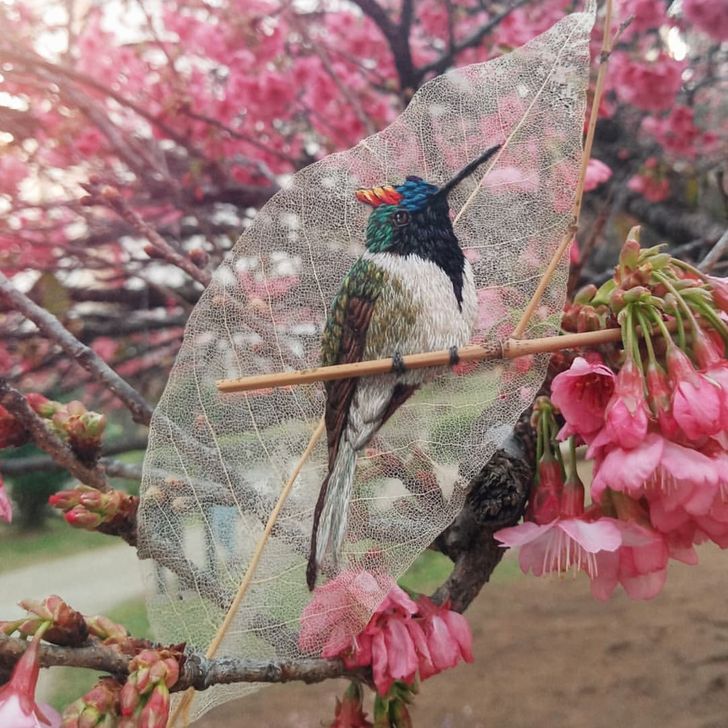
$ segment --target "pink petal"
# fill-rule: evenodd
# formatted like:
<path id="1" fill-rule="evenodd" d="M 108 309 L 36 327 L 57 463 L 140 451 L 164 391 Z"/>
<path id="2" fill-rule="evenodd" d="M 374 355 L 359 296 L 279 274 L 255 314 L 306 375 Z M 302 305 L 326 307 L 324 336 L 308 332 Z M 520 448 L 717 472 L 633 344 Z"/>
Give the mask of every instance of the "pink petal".
<path id="1" fill-rule="evenodd" d="M 592 594 L 595 598 L 604 601 L 608 600 L 611 596 L 618 583 L 619 561 L 619 557 L 618 552 L 603 551 L 596 553 L 596 567 L 593 574 L 590 578 L 590 586 Z"/>
<path id="2" fill-rule="evenodd" d="M 374 680 L 377 691 L 380 695 L 385 695 L 389 690 L 394 682 L 388 670 L 388 653 L 384 635 L 380 630 L 373 636 L 372 643 L 372 667 Z"/>
<path id="3" fill-rule="evenodd" d="M 621 531 L 607 519 L 602 519 L 592 522 L 587 522 L 580 519 L 563 519 L 557 525 L 585 550 L 590 553 L 595 553 L 599 551 L 615 551 L 622 543 Z"/>
<path id="4" fill-rule="evenodd" d="M 386 648 L 389 674 L 395 680 L 401 680 L 408 683 L 412 681 L 417 671 L 418 663 L 414 645 L 403 619 L 389 618 L 386 623 L 383 630 Z"/>
<path id="5" fill-rule="evenodd" d="M 459 645 L 452 637 L 445 623 L 439 615 L 434 615 L 428 622 L 425 627 L 425 632 L 430 653 L 434 667 L 439 671 L 455 666 L 458 661 L 460 653 Z"/>
<path id="6" fill-rule="evenodd" d="M 599 500 L 605 488 L 609 487 L 618 491 L 624 491 L 634 494 L 640 494 L 645 482 L 652 474 L 661 460 L 665 439 L 651 432 L 639 446 L 631 450 L 616 448 L 610 451 L 606 456 L 599 467 L 592 484 L 592 496 L 595 500 Z"/>
<path id="7" fill-rule="evenodd" d="M 554 519 L 551 523 L 540 525 L 530 521 L 526 521 L 516 526 L 507 528 L 500 529 L 493 534 L 494 538 L 502 543 L 503 545 L 511 548 L 525 545 L 534 541 L 551 529 L 557 523 L 558 519 Z"/>
<path id="8" fill-rule="evenodd" d="M 461 614 L 451 610 L 447 609 L 442 611 L 442 617 L 446 624 L 451 634 L 459 645 L 462 658 L 468 663 L 472 663 L 474 659 L 472 652 L 472 634 L 467 619 Z"/>
<path id="9" fill-rule="evenodd" d="M 421 679 L 424 680 L 438 672 L 434 667 L 423 629 L 419 620 L 412 619 L 407 621 L 406 625 L 415 648 L 418 659 L 419 674 Z"/>
<path id="10" fill-rule="evenodd" d="M 382 613 L 391 608 L 399 609 L 405 615 L 415 615 L 418 610 L 417 604 L 409 597 L 407 593 L 398 586 L 394 585 L 387 594 L 385 598 L 377 608 L 375 613 Z"/>
<path id="11" fill-rule="evenodd" d="M 658 595 L 666 582 L 667 572 L 666 568 L 659 571 L 641 575 L 634 577 L 622 577 L 620 581 L 627 594 L 633 599 L 638 600 L 644 600 L 651 599 Z"/>
<path id="12" fill-rule="evenodd" d="M 2 481 L 2 477 L 0 475 L 0 518 L 9 524 L 12 520 L 12 506 L 6 490 Z"/>

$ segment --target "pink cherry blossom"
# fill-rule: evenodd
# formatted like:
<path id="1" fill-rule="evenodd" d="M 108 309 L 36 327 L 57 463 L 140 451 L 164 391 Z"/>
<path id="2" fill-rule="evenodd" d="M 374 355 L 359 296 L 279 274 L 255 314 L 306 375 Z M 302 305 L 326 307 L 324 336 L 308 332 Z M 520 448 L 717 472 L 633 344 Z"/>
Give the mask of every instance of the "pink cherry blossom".
<path id="1" fill-rule="evenodd" d="M 662 52 L 651 62 L 633 59 L 624 54 L 617 55 L 610 66 L 613 86 L 619 99 L 623 102 L 645 111 L 661 111 L 670 108 L 682 84 L 682 74 L 685 64 L 672 58 L 668 53 Z"/>
<path id="2" fill-rule="evenodd" d="M 647 432 L 648 422 L 648 412 L 644 392 L 645 384 L 642 374 L 630 356 L 617 375 L 614 392 L 606 408 L 604 428 L 593 444 L 595 448 L 607 441 L 612 442 L 623 448 L 633 448 L 643 441 Z"/>
<path id="3" fill-rule="evenodd" d="M 614 392 L 615 374 L 603 364 L 589 362 L 581 357 L 577 357 L 568 370 L 557 375 L 553 380 L 551 398 L 566 420 L 569 431 L 588 438 L 603 426 L 606 406 Z"/>
<path id="4" fill-rule="evenodd" d="M 666 151 L 674 155 L 690 159 L 694 158 L 697 150 L 698 143 L 704 135 L 694 123 L 694 114 L 693 109 L 678 104 L 666 115 L 660 118 L 652 116 L 646 116 L 642 123 L 642 129 L 653 137 L 664 147 Z"/>
<path id="5" fill-rule="evenodd" d="M 684 17 L 693 23 L 701 30 L 716 40 L 720 41 L 728 39 L 728 4 L 723 0 L 683 0 L 682 7 Z"/>
<path id="6" fill-rule="evenodd" d="M 601 161 L 593 158 L 589 160 L 586 172 L 584 191 L 590 191 L 595 189 L 602 184 L 610 179 L 612 175 L 612 171 L 610 167 Z"/>
<path id="7" fill-rule="evenodd" d="M 494 533 L 494 538 L 509 547 L 520 547 L 519 564 L 524 573 L 532 572 L 536 577 L 551 572 L 563 573 L 572 569 L 583 570 L 592 575 L 596 572 L 597 566 L 596 554 L 602 551 L 615 551 L 621 544 L 620 532 L 614 524 L 603 519 L 590 522 L 580 518 L 557 518 L 550 523 L 542 525 L 531 522 L 525 522 L 513 527 L 501 529 Z"/>
<path id="8" fill-rule="evenodd" d="M 302 612 L 299 644 L 302 650 L 329 658 L 337 656 L 351 647 L 356 636 L 364 630 L 372 612 L 386 609 L 395 604 L 406 613 L 414 614 L 418 608 L 396 585 L 390 576 L 374 575 L 365 571 L 344 571 L 328 582 L 317 587 L 311 600 Z"/>
<path id="9" fill-rule="evenodd" d="M 12 505 L 11 503 L 3 482 L 2 476 L 0 474 L 0 519 L 4 520 L 7 524 L 12 521 Z"/>
<path id="10" fill-rule="evenodd" d="M 16 664 L 11 675 L 9 682 L 0 688 L 0 726 L 16 728 L 60 728 L 61 722 L 60 716 L 52 707 L 45 705 L 39 705 L 35 700 L 35 692 L 40 669 L 39 658 L 40 639 L 36 637 L 30 643 L 25 651 Z"/>
<path id="11" fill-rule="evenodd" d="M 606 488 L 625 493 L 634 498 L 647 496 L 651 499 L 662 499 L 668 508 L 679 505 L 690 508 L 696 512 L 706 512 L 714 497 L 720 479 L 718 462 L 695 450 L 670 441 L 655 433 L 649 433 L 640 445 L 632 449 L 612 448 L 598 464 L 592 484 L 592 497 L 600 501 Z"/>
<path id="12" fill-rule="evenodd" d="M 472 639 L 468 624 L 464 617 L 421 596 L 416 603 L 387 576 L 374 575 L 368 572 L 343 572 L 339 576 L 316 589 L 313 598 L 302 613 L 299 645 L 305 652 L 316 653 L 322 644 L 321 656 L 328 658 L 341 657 L 349 668 L 371 666 L 378 693 L 384 696 L 397 680 L 411 684 L 418 673 L 423 680 L 462 661 L 472 662 Z M 368 606 L 381 592 L 382 586 L 390 586 L 385 596 L 372 610 Z M 363 628 L 353 629 L 371 612 L 371 617 Z"/>
<path id="13" fill-rule="evenodd" d="M 419 669 L 420 676 L 423 680 L 446 669 L 453 667 L 462 661 L 473 663 L 472 644 L 472 636 L 469 625 L 464 616 L 447 608 L 436 604 L 426 597 L 422 596 L 417 601 L 419 609 L 419 621 L 424 634 L 430 659 L 421 661 Z"/>
<path id="14" fill-rule="evenodd" d="M 0 154 L 0 194 L 4 194 L 14 196 L 18 193 L 18 188 L 21 182 L 28 176 L 29 172 L 28 166 L 18 156 L 8 153 Z"/>
<path id="15" fill-rule="evenodd" d="M 723 428 L 722 413 L 722 401 L 723 391 L 718 383 L 696 371 L 688 357 L 675 346 L 670 346 L 667 355 L 668 370 L 673 390 L 672 408 L 675 420 L 688 437 L 696 441 L 703 437 L 717 434 Z"/>
<path id="16" fill-rule="evenodd" d="M 621 4 L 621 15 L 623 19 L 630 18 L 632 19 L 629 25 L 625 30 L 623 36 L 628 38 L 652 29 L 659 28 L 666 20 L 665 8 L 663 4 L 652 0 L 624 0 Z"/>
<path id="17" fill-rule="evenodd" d="M 663 201 L 669 197 L 670 191 L 670 187 L 669 180 L 665 177 L 659 177 L 652 174 L 637 174 L 630 178 L 626 186 L 631 190 L 639 193 L 649 201 L 654 203 Z"/>
<path id="18" fill-rule="evenodd" d="M 662 589 L 666 581 L 669 552 L 665 536 L 646 525 L 609 518 L 604 520 L 613 524 L 620 531 L 621 545 L 617 550 L 600 552 L 596 556 L 597 567 L 591 577 L 591 592 L 597 599 L 605 600 L 610 597 L 619 582 L 632 599 L 641 600 L 654 598 Z"/>

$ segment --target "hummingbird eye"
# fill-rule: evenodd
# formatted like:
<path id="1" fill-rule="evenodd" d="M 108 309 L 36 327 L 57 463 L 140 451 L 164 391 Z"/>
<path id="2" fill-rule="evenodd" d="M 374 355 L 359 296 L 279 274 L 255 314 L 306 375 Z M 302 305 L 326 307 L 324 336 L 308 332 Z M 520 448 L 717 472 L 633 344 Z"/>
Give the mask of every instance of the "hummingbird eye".
<path id="1" fill-rule="evenodd" d="M 403 226 L 409 223 L 410 217 L 409 213 L 406 210 L 400 209 L 394 212 L 391 219 L 394 224 L 399 227 Z"/>

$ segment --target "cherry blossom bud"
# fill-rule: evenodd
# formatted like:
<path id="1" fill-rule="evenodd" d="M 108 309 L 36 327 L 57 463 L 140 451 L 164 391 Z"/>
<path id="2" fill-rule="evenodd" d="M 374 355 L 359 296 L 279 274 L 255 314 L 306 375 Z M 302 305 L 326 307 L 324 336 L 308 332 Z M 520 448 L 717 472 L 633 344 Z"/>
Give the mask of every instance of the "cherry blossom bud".
<path id="1" fill-rule="evenodd" d="M 126 640 L 128 636 L 128 632 L 124 626 L 116 623 L 101 614 L 100 616 L 86 617 L 86 623 L 91 634 L 108 644 L 112 642 L 117 643 Z"/>
<path id="2" fill-rule="evenodd" d="M 8 447 L 16 447 L 22 445 L 27 441 L 29 436 L 27 432 L 20 422 L 0 404 L 0 449 Z"/>
<path id="3" fill-rule="evenodd" d="M 120 712 L 122 716 L 131 716 L 140 702 L 140 695 L 136 688 L 137 676 L 134 672 L 129 676 L 120 693 Z"/>
<path id="4" fill-rule="evenodd" d="M 40 638 L 43 633 L 39 633 L 31 642 L 16 664 L 11 675 L 9 682 L 0 688 L 0 726 L 11 728 L 60 728 L 60 716 L 50 707 L 37 704 L 35 698 L 35 692 L 40 669 L 39 656 Z"/>
<path id="5" fill-rule="evenodd" d="M 97 528 L 103 521 L 102 516 L 97 513 L 92 512 L 79 505 L 65 513 L 65 519 L 71 526 L 91 530 Z"/>
<path id="6" fill-rule="evenodd" d="M 83 696 L 67 707 L 63 714 L 63 721 L 60 728 L 103 728 L 115 726 L 119 715 L 119 697 L 121 686 L 114 678 L 101 678 L 93 688 Z"/>
<path id="7" fill-rule="evenodd" d="M 60 510 L 68 510 L 79 504 L 80 493 L 83 489 L 90 488 L 89 486 L 79 486 L 77 488 L 59 491 L 53 494 L 49 498 L 49 503 L 51 506 Z"/>
<path id="8" fill-rule="evenodd" d="M 168 719 L 170 702 L 168 689 L 163 683 L 159 683 L 154 688 L 150 696 L 141 712 L 139 725 L 149 728 L 166 728 Z"/>
<path id="9" fill-rule="evenodd" d="M 716 305 L 720 309 L 724 312 L 728 313 L 728 278 L 709 277 L 709 282 L 711 287 L 712 297 Z"/>
<path id="10" fill-rule="evenodd" d="M 363 709 L 363 692 L 361 686 L 358 682 L 352 681 L 344 694 L 343 700 L 336 699 L 335 717 L 329 728 L 373 728 L 372 722 L 368 721 Z"/>
<path id="11" fill-rule="evenodd" d="M 85 642 L 88 636 L 88 629 L 83 615 L 73 609 L 59 596 L 52 595 L 40 602 L 28 599 L 20 601 L 20 606 L 36 617 L 28 619 L 20 626 L 19 631 L 24 634 L 35 634 L 38 628 L 50 621 L 50 625 L 44 632 L 44 640 L 60 645 L 76 646 Z"/>
<path id="12" fill-rule="evenodd" d="M 641 249 L 640 244 L 640 226 L 635 226 L 629 232 L 621 250 L 619 258 L 619 266 L 621 270 L 628 272 L 637 268 L 639 261 Z"/>
<path id="13" fill-rule="evenodd" d="M 41 394 L 37 393 L 27 393 L 26 398 L 32 409 L 43 418 L 49 419 L 62 407 L 61 403 L 49 400 Z"/>
<path id="14" fill-rule="evenodd" d="M 188 256 L 191 262 L 197 267 L 203 269 L 206 267 L 209 261 L 209 256 L 207 252 L 201 248 L 194 248 L 189 251 Z"/>
<path id="15" fill-rule="evenodd" d="M 575 294 L 573 300 L 577 304 L 589 304 L 596 295 L 598 288 L 593 284 L 588 284 L 579 289 Z"/>

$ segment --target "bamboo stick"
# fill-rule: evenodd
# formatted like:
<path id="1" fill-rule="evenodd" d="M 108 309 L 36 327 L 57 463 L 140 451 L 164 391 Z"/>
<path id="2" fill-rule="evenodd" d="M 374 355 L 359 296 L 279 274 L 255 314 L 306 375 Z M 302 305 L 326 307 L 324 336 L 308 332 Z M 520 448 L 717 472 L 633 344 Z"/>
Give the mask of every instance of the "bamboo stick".
<path id="1" fill-rule="evenodd" d="M 315 382 L 392 373 L 395 369 L 393 358 L 388 358 L 339 365 L 221 380 L 216 383 L 219 391 L 223 393 L 248 392 L 257 390 L 301 385 Z M 470 362 L 502 360 L 584 346 L 590 346 L 617 341 L 621 338 L 621 328 L 612 328 L 599 331 L 530 339 L 509 339 L 503 343 L 495 342 L 483 345 L 468 345 L 457 350 L 457 362 Z M 450 350 L 411 354 L 403 357 L 400 363 L 407 370 L 451 365 L 452 357 Z"/>

